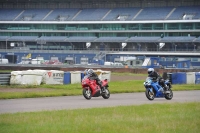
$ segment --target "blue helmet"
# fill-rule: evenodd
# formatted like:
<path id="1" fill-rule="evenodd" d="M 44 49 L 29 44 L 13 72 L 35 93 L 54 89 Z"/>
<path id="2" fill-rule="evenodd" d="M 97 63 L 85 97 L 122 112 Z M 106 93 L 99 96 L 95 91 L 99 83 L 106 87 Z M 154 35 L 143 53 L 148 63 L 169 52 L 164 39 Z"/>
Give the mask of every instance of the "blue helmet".
<path id="1" fill-rule="evenodd" d="M 147 70 L 149 75 L 150 75 L 154 72 L 154 68 L 150 68 Z"/>

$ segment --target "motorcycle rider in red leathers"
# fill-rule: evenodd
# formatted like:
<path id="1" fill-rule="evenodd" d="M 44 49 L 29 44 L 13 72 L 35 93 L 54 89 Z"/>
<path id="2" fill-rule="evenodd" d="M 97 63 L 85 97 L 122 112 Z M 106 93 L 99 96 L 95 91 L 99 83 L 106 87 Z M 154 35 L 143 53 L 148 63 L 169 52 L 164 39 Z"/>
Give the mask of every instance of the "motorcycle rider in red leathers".
<path id="1" fill-rule="evenodd" d="M 102 87 L 102 83 L 98 76 L 93 70 L 94 69 L 87 69 L 89 70 L 85 70 L 85 72 L 89 79 L 94 80 L 96 80 L 97 85 L 99 85 L 101 89 L 102 92 L 105 92 L 105 90 L 103 86 Z"/>

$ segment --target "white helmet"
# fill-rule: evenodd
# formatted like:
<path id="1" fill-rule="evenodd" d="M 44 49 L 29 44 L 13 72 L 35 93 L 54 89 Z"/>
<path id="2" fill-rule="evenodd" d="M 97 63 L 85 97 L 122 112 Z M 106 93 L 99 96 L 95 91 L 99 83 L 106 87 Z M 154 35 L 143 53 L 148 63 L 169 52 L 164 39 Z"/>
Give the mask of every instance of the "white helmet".
<path id="1" fill-rule="evenodd" d="M 154 68 L 148 68 L 148 74 L 150 75 L 154 72 Z"/>
<path id="2" fill-rule="evenodd" d="M 87 73 L 89 73 L 87 74 L 91 76 L 94 72 L 93 69 L 88 69 Z"/>

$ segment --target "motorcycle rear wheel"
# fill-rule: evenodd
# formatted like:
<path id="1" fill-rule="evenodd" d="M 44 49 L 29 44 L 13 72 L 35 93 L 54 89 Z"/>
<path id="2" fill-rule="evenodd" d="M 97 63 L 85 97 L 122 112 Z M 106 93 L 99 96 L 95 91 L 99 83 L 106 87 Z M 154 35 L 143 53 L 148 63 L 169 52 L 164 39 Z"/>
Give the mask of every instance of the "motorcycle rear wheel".
<path id="1" fill-rule="evenodd" d="M 146 89 L 146 92 L 145 92 L 147 99 L 152 100 L 154 100 L 154 94 L 155 96 L 154 92 L 149 91 L 151 90 Z"/>
<path id="2" fill-rule="evenodd" d="M 83 89 L 82 93 L 85 98 L 85 99 L 90 100 L 92 96 L 92 93 L 90 89 Z"/>
<path id="3" fill-rule="evenodd" d="M 170 93 L 165 94 L 165 97 L 167 100 L 171 100 L 173 97 L 173 93 L 171 89 L 166 90 L 170 92 Z"/>
<path id="4" fill-rule="evenodd" d="M 104 99 L 108 99 L 110 96 L 110 92 L 108 88 L 105 88 L 105 93 L 102 94 L 102 96 Z"/>

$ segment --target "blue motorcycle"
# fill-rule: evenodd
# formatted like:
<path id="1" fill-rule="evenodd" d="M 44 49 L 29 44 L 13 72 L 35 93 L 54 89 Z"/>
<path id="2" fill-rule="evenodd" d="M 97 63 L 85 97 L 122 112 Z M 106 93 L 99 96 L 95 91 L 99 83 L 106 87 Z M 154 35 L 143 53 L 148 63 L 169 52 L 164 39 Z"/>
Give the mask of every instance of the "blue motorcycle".
<path id="1" fill-rule="evenodd" d="M 144 81 L 144 86 L 146 89 L 145 93 L 147 98 L 150 100 L 154 100 L 154 98 L 163 98 L 163 97 L 167 99 L 167 100 L 171 100 L 173 97 L 173 93 L 171 89 L 172 87 L 170 82 L 168 81 L 170 80 L 165 80 L 165 84 L 167 87 L 166 86 L 167 90 L 165 92 L 163 88 L 161 85 L 159 85 L 158 81 L 153 80 L 153 78 L 149 77 L 147 77 L 145 83 Z"/>

